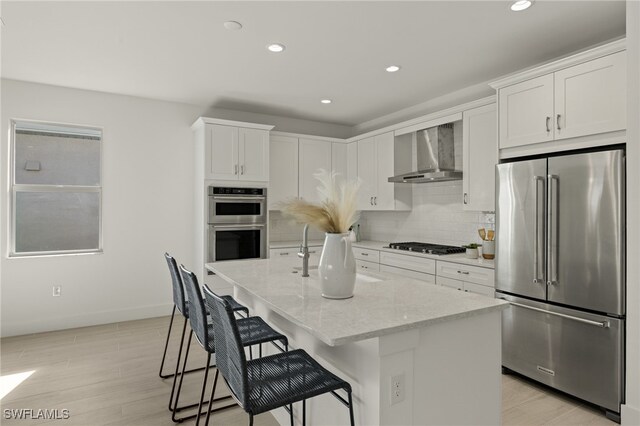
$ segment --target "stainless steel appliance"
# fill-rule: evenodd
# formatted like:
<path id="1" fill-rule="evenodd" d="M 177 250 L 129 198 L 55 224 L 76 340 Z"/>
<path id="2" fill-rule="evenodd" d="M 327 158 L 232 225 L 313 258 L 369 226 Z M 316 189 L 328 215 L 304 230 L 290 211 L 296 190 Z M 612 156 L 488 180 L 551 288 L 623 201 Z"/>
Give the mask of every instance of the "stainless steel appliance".
<path id="1" fill-rule="evenodd" d="M 550 157 L 504 163 L 497 166 L 497 207 L 496 286 L 497 296 L 509 301 L 512 306 L 503 315 L 503 366 L 555 388 L 605 408 L 609 417 L 619 422 L 620 405 L 624 399 L 625 262 L 624 150 L 612 150 L 549 156 Z"/>
<path id="2" fill-rule="evenodd" d="M 209 197 L 207 261 L 212 262 L 228 260 L 267 258 L 267 219 L 266 188 L 212 187 L 208 189 Z"/>
<path id="3" fill-rule="evenodd" d="M 401 242 L 397 243 L 390 243 L 388 248 L 423 253 L 428 254 L 441 255 L 459 253 L 463 253 L 467 250 L 462 247 L 428 243 L 410 242 Z"/>

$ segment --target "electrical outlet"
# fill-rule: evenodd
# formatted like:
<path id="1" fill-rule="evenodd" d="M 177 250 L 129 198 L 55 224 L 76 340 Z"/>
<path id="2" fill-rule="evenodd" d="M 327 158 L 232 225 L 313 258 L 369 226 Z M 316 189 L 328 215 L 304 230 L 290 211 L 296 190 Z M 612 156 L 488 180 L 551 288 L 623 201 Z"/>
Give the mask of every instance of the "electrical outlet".
<path id="1" fill-rule="evenodd" d="M 53 296 L 56 297 L 57 297 L 61 296 L 61 286 L 59 285 L 57 286 L 53 286 Z"/>
<path id="2" fill-rule="evenodd" d="M 390 400 L 390 404 L 393 405 L 403 401 L 405 397 L 405 379 L 404 372 L 396 376 L 392 376 L 391 381 L 391 386 L 390 393 L 391 397 Z"/>

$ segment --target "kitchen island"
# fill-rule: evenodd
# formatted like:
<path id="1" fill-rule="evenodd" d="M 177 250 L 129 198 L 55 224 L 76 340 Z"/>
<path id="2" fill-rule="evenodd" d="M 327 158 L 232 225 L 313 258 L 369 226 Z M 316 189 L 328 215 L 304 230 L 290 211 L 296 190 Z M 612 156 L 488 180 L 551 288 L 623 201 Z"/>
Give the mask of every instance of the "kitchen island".
<path id="1" fill-rule="evenodd" d="M 250 308 L 253 315 L 258 315 L 288 336 L 292 347 L 304 349 L 330 370 L 351 383 L 354 395 L 356 423 L 363 425 L 393 424 L 424 425 L 500 424 L 501 404 L 501 311 L 508 306 L 505 302 L 483 296 L 466 293 L 393 274 L 379 273 L 358 274 L 354 297 L 346 300 L 328 300 L 321 297 L 316 269 L 312 269 L 309 278 L 302 278 L 299 270 L 300 262 L 293 259 L 265 259 L 259 260 L 222 262 L 207 264 L 206 268 L 234 286 L 235 297 Z M 307 402 L 307 420 L 314 425 L 348 424 L 348 412 L 334 397 L 325 395 Z M 273 414 L 281 424 L 289 424 L 285 410 L 273 410 Z M 294 407 L 298 415 L 300 407 Z"/>

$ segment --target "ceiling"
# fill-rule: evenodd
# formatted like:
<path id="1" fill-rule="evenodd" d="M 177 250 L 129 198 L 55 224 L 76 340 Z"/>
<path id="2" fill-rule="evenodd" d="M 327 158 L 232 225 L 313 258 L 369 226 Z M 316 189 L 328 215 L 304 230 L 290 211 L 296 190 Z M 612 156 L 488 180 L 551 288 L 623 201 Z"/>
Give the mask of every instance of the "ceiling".
<path id="1" fill-rule="evenodd" d="M 348 125 L 355 125 L 451 92 L 489 80 L 621 35 L 625 32 L 625 1 L 537 1 L 527 12 L 511 13 L 508 1 L 486 1 L 270 2 L 210 2 L 160 1 L 128 2 L 56 2 L 2 1 L 2 77 L 77 88 L 182 102 L 197 105 L 277 115 Z M 281 54 L 270 53 L 265 46 L 273 41 L 287 45 Z M 222 23 L 232 19 L 244 24 L 240 31 L 225 30 Z M 388 74 L 384 68 L 392 64 L 401 65 L 401 71 Z M 326 97 L 334 101 L 328 106 L 318 102 Z"/>

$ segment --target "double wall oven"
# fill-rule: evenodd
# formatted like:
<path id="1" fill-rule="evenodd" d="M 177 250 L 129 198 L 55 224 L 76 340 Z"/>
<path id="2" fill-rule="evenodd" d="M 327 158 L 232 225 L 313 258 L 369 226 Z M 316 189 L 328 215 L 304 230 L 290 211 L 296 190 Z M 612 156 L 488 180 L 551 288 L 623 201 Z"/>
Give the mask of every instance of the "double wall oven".
<path id="1" fill-rule="evenodd" d="M 209 186 L 208 191 L 208 262 L 245 259 L 266 258 L 267 250 L 267 190 L 263 188 L 246 188 Z"/>

